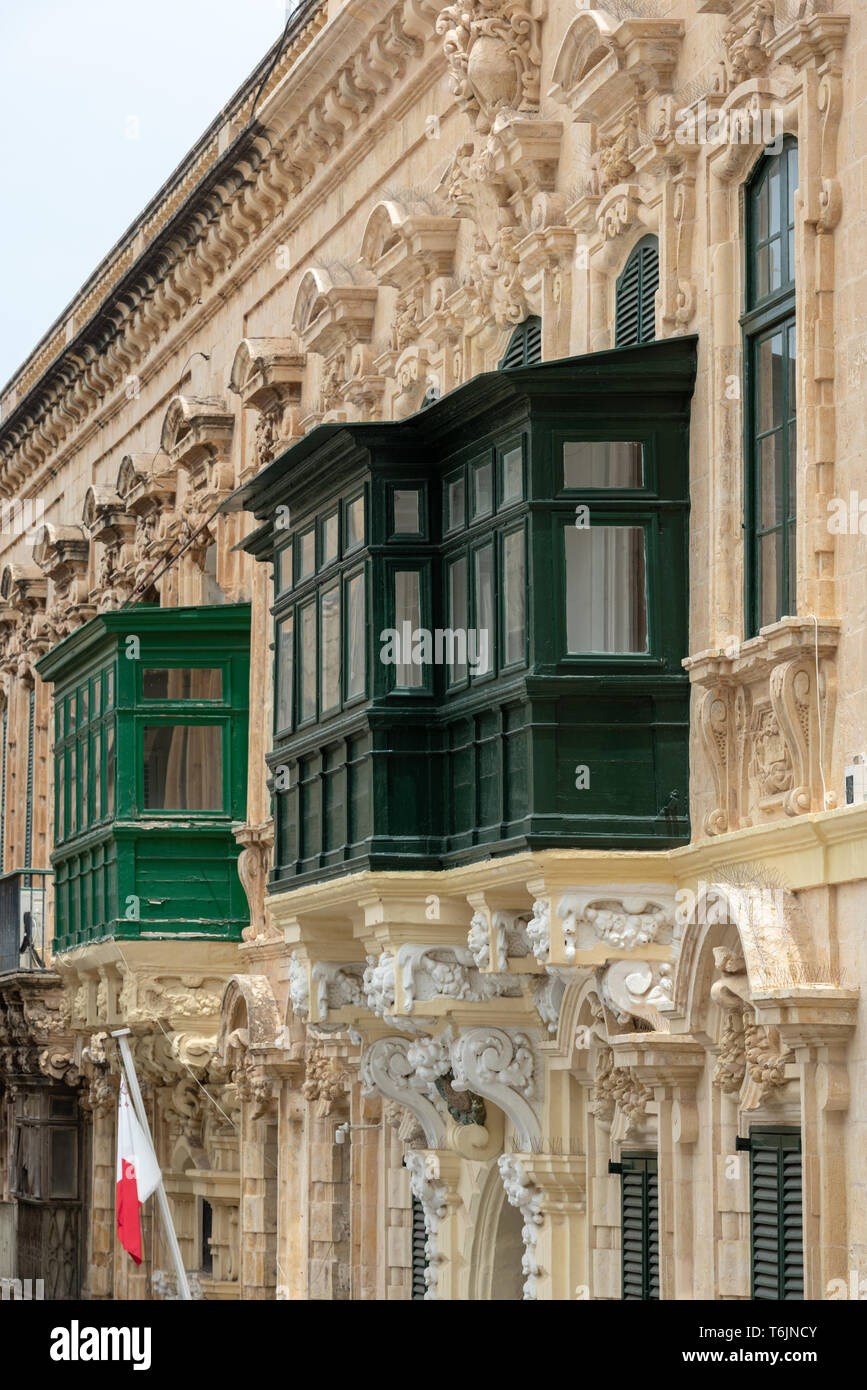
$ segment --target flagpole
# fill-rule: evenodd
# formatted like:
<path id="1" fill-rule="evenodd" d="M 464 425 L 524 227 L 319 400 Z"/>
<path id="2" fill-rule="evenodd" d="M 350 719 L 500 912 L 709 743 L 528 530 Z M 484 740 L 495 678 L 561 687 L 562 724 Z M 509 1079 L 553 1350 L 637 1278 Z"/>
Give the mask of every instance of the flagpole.
<path id="1" fill-rule="evenodd" d="M 163 1222 L 165 1234 L 175 1268 L 179 1299 L 191 1301 L 191 1294 L 163 1181 L 161 1167 L 157 1164 L 160 1175 L 158 1185 L 155 1192 Z M 144 1107 L 134 1063 L 128 1041 L 131 1031 L 128 1027 L 111 1033 L 117 1039 L 132 1104 L 141 1127 L 153 1151 L 154 1146 L 146 1113 Z"/>

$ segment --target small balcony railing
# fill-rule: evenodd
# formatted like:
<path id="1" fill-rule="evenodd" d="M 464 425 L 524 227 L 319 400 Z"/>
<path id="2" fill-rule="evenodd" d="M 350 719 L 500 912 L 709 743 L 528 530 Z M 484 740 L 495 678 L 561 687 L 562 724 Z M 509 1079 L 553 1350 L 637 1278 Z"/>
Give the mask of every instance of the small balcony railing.
<path id="1" fill-rule="evenodd" d="M 38 869 L 13 870 L 0 877 L 0 974 L 16 971 L 37 971 L 46 969 L 46 890 L 51 871 Z"/>

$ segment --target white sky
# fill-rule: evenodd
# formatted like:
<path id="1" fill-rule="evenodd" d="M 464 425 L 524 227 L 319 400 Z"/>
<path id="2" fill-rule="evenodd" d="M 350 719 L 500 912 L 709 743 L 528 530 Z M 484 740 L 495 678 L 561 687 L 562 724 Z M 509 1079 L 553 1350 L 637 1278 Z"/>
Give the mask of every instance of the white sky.
<path id="1" fill-rule="evenodd" d="M 118 0 L 0 0 L 0 384 L 5 383 L 282 31 L 286 16 L 286 0 L 146 0 L 138 6 Z"/>

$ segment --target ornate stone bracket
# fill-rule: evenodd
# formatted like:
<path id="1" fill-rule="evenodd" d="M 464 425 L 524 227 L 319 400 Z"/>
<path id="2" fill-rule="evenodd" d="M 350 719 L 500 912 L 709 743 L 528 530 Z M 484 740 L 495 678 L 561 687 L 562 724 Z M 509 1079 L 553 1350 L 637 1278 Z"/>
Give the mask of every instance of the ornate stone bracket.
<path id="1" fill-rule="evenodd" d="M 306 365 L 306 355 L 297 336 L 283 338 L 258 338 L 242 340 L 237 349 L 230 374 L 229 389 L 240 397 L 244 409 L 259 412 L 253 440 L 254 471 L 264 467 L 299 433 L 301 399 Z"/>

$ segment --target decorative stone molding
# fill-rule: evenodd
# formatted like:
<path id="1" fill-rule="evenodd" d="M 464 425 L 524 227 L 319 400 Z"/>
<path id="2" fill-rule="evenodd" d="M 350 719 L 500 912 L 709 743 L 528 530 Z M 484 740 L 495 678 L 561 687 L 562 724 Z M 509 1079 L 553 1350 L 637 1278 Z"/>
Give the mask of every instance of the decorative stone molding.
<path id="1" fill-rule="evenodd" d="M 446 1130 L 445 1104 L 433 1087 L 433 1099 L 431 1076 L 436 1069 L 432 1054 L 419 1052 L 416 1041 L 392 1035 L 373 1042 L 362 1055 L 360 1066 L 360 1076 L 365 1093 L 379 1092 L 386 1100 L 394 1101 L 409 1111 L 423 1128 L 426 1144 L 431 1149 L 440 1149 L 444 1145 Z M 417 1076 L 416 1068 L 421 1064 L 423 1068 L 423 1076 Z M 408 1050 L 412 1047 L 416 1048 L 410 1059 Z"/>
<path id="2" fill-rule="evenodd" d="M 828 788 L 836 699 L 836 653 L 840 623 L 828 619 L 815 625 L 810 619 L 785 618 L 741 645 L 736 656 L 709 650 L 683 661 L 692 681 L 707 690 L 699 708 L 699 725 L 714 777 L 715 804 L 704 816 L 705 833 L 717 834 L 780 817 L 833 808 L 836 794 Z M 820 677 L 816 687 L 816 661 Z"/>
<path id="3" fill-rule="evenodd" d="M 472 918 L 467 941 L 468 948 L 478 969 L 482 971 L 495 970 L 502 973 L 507 972 L 509 960 L 526 959 L 531 953 L 531 946 L 527 934 L 527 925 L 530 919 L 530 913 L 498 910 L 492 913 L 477 909 Z M 492 942 L 494 955 L 492 964 Z"/>
<path id="4" fill-rule="evenodd" d="M 363 962 L 335 962 L 317 961 L 312 968 L 312 980 L 316 988 L 317 1022 L 326 1023 L 331 1011 L 347 1007 L 361 1007 L 364 1003 L 364 982 L 365 966 Z"/>
<path id="5" fill-rule="evenodd" d="M 283 338 L 254 338 L 242 340 L 235 354 L 230 375 L 229 390 L 238 395 L 244 409 L 259 412 L 253 440 L 253 471 L 262 468 L 287 446 L 300 432 L 299 426 L 302 389 L 305 376 L 306 355 L 297 336 Z"/>
<path id="6" fill-rule="evenodd" d="M 601 975 L 599 983 L 600 997 L 621 1024 L 636 1018 L 642 1019 L 654 1026 L 658 1026 L 658 1008 L 671 1008 L 673 985 L 672 966 L 664 962 L 618 961 L 607 966 Z"/>
<path id="7" fill-rule="evenodd" d="M 74 1087 L 80 1080 L 80 1066 L 75 1060 L 75 1045 L 71 1026 L 69 1001 L 56 973 L 48 972 L 17 972 L 6 977 L 0 995 L 0 1075 L 7 1087 L 21 1080 L 42 1078 Z"/>
<path id="8" fill-rule="evenodd" d="M 319 1040 L 307 1051 L 305 1077 L 302 1090 L 305 1099 L 314 1104 L 317 1117 L 321 1119 L 332 1115 L 337 1108 L 345 1104 L 350 1083 L 350 1076 L 343 1058 L 328 1051 L 325 1045 Z"/>
<path id="9" fill-rule="evenodd" d="M 616 1065 L 613 1051 L 609 1048 L 603 1048 L 598 1052 L 596 1073 L 591 1095 L 590 1108 L 592 1113 L 611 1128 L 613 1138 L 625 1139 L 638 1128 L 644 1117 L 647 1105 L 653 1099 L 651 1090 L 637 1077 L 632 1069 Z"/>
<path id="10" fill-rule="evenodd" d="M 544 1219 L 541 1210 L 543 1194 L 533 1183 L 528 1175 L 520 1158 L 513 1154 L 502 1154 L 498 1160 L 498 1166 L 509 1203 L 520 1210 L 523 1220 L 522 1235 L 524 1246 L 522 1269 L 525 1277 L 523 1297 L 525 1301 L 536 1301 L 538 1280 L 544 1272 L 536 1260 L 536 1246 L 540 1230 Z"/>
<path id="11" fill-rule="evenodd" d="M 368 956 L 366 968 L 363 975 L 362 988 L 367 1005 L 378 1018 L 393 1013 L 395 1005 L 395 962 L 393 954 L 384 951 L 379 957 Z"/>
<path id="12" fill-rule="evenodd" d="M 770 46 L 776 34 L 774 0 L 758 0 L 742 25 L 730 25 L 723 33 L 726 76 L 731 87 L 757 76 L 765 75 L 771 61 Z"/>
<path id="13" fill-rule="evenodd" d="M 518 1135 L 522 1148 L 529 1149 L 541 1139 L 541 1126 L 538 1102 L 541 1085 L 540 1067 L 534 1047 L 528 1035 L 513 1029 L 491 1028 L 470 1028 L 460 1032 L 450 1050 L 454 1090 L 471 1090 L 500 1107 L 512 1122 Z"/>
<path id="14" fill-rule="evenodd" d="M 234 429 L 234 416 L 221 398 L 180 395 L 171 398 L 162 426 L 160 443 L 173 468 L 183 469 L 189 476 L 192 487 L 204 486 L 205 490 L 220 491 L 231 487 L 233 480 L 227 463 Z"/>
<path id="15" fill-rule="evenodd" d="M 449 69 L 452 89 L 460 107 L 468 113 L 480 132 L 488 132 L 497 113 L 503 110 L 532 111 L 538 109 L 541 59 L 541 20 L 545 12 L 534 5 L 525 7 L 520 0 L 470 0 L 467 4 L 449 6 L 441 12 L 436 23 L 437 33 L 443 36 L 443 49 Z"/>
<path id="16" fill-rule="evenodd" d="M 749 997 L 749 985 L 744 958 L 721 947 L 714 950 L 715 964 L 724 974 L 711 988 L 711 996 L 725 1013 L 720 1039 L 720 1050 L 712 1079 L 717 1088 L 729 1094 L 738 1094 L 741 1111 L 755 1110 L 786 1083 L 785 1065 L 794 1060 L 794 1054 L 782 1041 L 777 1029 L 757 1023 Z"/>
<path id="17" fill-rule="evenodd" d="M 242 846 L 238 861 L 238 873 L 247 898 L 251 923 L 242 930 L 242 936 L 245 941 L 265 940 L 269 934 L 265 914 L 265 898 L 268 874 L 271 864 L 274 841 L 274 829 L 272 819 L 259 825 L 244 825 L 233 832 L 237 843 Z"/>
<path id="18" fill-rule="evenodd" d="M 439 1248 L 439 1227 L 448 1215 L 450 1205 L 455 1202 L 456 1196 L 447 1182 L 440 1177 L 439 1155 L 410 1150 L 405 1156 L 405 1164 L 409 1171 L 413 1195 L 422 1205 L 426 1235 L 424 1280 L 426 1287 L 425 1300 L 432 1301 L 436 1299 L 436 1287 L 440 1269 L 446 1260 Z"/>
<path id="19" fill-rule="evenodd" d="M 460 947 L 433 946 L 406 944 L 399 948 L 397 956 L 397 968 L 400 973 L 402 1004 L 405 1012 L 411 1015 L 417 1003 L 428 1002 L 438 997 L 475 1002 L 500 997 L 521 997 L 520 982 L 507 975 L 499 976 L 480 972 L 470 951 Z"/>
<path id="20" fill-rule="evenodd" d="M 550 900 L 541 898 L 534 903 L 533 916 L 525 929 L 536 960 L 560 965 L 589 964 L 604 959 L 606 951 L 629 951 L 650 945 L 669 946 L 677 936 L 674 893 L 664 885 L 636 884 L 627 893 L 620 885 L 587 885 L 578 890 L 568 890 L 558 899 L 556 915 L 552 921 Z"/>
<path id="21" fill-rule="evenodd" d="M 645 102 L 651 94 L 670 91 L 673 74 L 679 58 L 684 32 L 683 20 L 631 18 L 620 22 L 600 9 L 581 13 L 569 27 L 554 64 L 552 85 L 549 95 L 569 106 L 576 121 L 602 125 L 633 102 Z"/>
<path id="22" fill-rule="evenodd" d="M 565 983 L 556 968 L 549 967 L 544 975 L 533 981 L 533 998 L 534 1006 L 549 1035 L 555 1035 L 558 1031 L 560 1012 L 565 991 Z"/>
<path id="23" fill-rule="evenodd" d="M 295 1016 L 300 1019 L 306 1019 L 309 1013 L 310 995 L 310 985 L 309 968 L 306 962 L 299 957 L 297 952 L 292 952 L 289 960 L 288 971 L 289 1000 Z"/>

